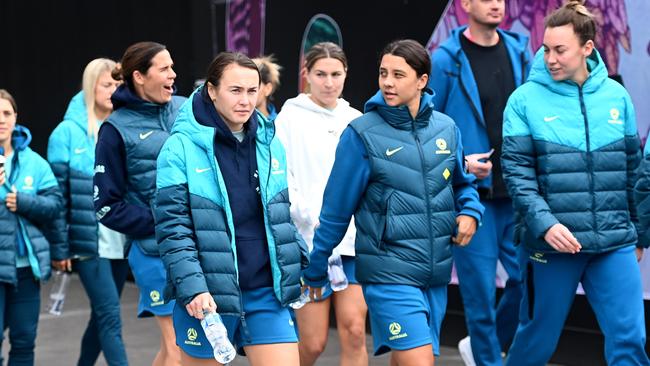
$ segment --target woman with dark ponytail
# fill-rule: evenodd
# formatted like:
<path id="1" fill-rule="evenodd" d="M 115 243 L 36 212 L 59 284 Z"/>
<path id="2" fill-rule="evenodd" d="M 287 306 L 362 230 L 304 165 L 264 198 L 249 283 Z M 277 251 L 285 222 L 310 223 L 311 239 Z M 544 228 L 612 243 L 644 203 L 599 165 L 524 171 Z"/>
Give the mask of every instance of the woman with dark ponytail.
<path id="1" fill-rule="evenodd" d="M 171 319 L 174 301 L 166 302 L 163 298 L 166 276 L 154 235 L 154 222 L 152 207 L 156 181 L 156 160 L 163 144 L 168 137 L 179 109 L 185 98 L 175 96 L 173 61 L 165 46 L 154 42 L 139 42 L 127 48 L 118 67 L 112 73 L 114 79 L 125 81 L 112 96 L 113 111 L 100 128 L 96 147 L 94 177 L 94 205 L 98 221 L 108 228 L 127 235 L 128 261 L 140 292 L 138 317 L 155 316 L 161 331 L 161 347 L 152 365 L 176 365 L 180 363 L 180 352 L 175 343 L 175 337 Z"/>
<path id="2" fill-rule="evenodd" d="M 543 47 L 537 52 L 528 81 L 511 95 L 504 113 L 502 162 L 504 178 L 515 208 L 521 219 L 518 240 L 524 246 L 520 252 L 524 289 L 520 312 L 520 322 L 505 365 L 514 366 L 545 365 L 553 354 L 579 284 L 583 287 L 605 337 L 605 358 L 608 365 L 650 365 L 644 349 L 646 337 L 640 269 L 637 263 L 649 242 L 637 237 L 637 219 L 633 196 L 635 173 L 641 157 L 634 110 L 630 97 L 620 84 L 608 78 L 606 66 L 595 47 L 596 25 L 592 15 L 581 1 L 570 1 L 546 17 Z"/>

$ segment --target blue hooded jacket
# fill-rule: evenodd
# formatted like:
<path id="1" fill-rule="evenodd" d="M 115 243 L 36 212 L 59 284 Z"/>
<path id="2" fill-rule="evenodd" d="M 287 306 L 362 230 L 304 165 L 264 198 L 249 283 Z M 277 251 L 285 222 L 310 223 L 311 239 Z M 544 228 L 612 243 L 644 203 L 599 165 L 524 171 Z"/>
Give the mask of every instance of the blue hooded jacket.
<path id="1" fill-rule="evenodd" d="M 503 135 L 504 139 L 502 160 L 504 179 L 516 210 L 521 220 L 516 237 L 530 249 L 541 252 L 556 252 L 543 238 L 547 230 L 557 223 L 565 224 L 582 246 L 581 252 L 600 253 L 631 245 L 637 245 L 636 212 L 633 196 L 633 190 L 641 154 L 634 109 L 629 95 L 619 83 L 608 78 L 607 68 L 596 49 L 586 60 L 590 74 L 581 87 L 571 80 L 559 81 L 553 80 L 544 62 L 544 52 L 541 48 L 536 55 L 528 81 L 511 95 L 504 113 Z"/>
<path id="2" fill-rule="evenodd" d="M 49 243 L 56 234 L 54 230 L 53 221 L 58 215 L 61 208 L 61 194 L 56 180 L 47 161 L 28 147 L 31 140 L 31 135 L 28 129 L 17 124 L 12 137 L 13 157 L 11 161 L 5 164 L 11 164 L 10 175 L 0 189 L 0 199 L 3 203 L 0 207 L 0 282 L 12 284 L 17 284 L 16 268 L 18 252 L 24 252 L 35 277 L 42 280 L 47 280 L 51 273 Z M 4 203 L 7 193 L 17 192 L 17 209 L 15 213 L 8 210 Z"/>
<path id="3" fill-rule="evenodd" d="M 160 254 L 166 269 L 168 284 L 165 290 L 165 299 L 175 298 L 183 305 L 187 304 L 198 294 L 209 291 L 214 297 L 220 313 L 240 316 L 243 311 L 239 279 L 241 275 L 238 265 L 237 235 L 232 206 L 238 202 L 231 202 L 221 166 L 215 156 L 216 128 L 198 122 L 194 111 L 195 103 L 189 102 L 183 105 L 173 128 L 171 137 L 166 141 L 158 157 L 157 192 L 155 202 L 156 237 L 159 244 Z M 307 261 L 307 248 L 290 219 L 284 150 L 278 139 L 274 137 L 274 126 L 259 113 L 256 118 L 259 122 L 256 132 L 255 157 L 259 173 L 260 197 L 263 208 L 264 230 L 269 255 L 273 290 L 279 302 L 285 307 L 300 296 L 300 271 Z M 199 87 L 192 97 L 201 92 Z"/>
<path id="4" fill-rule="evenodd" d="M 467 26 L 463 26 L 453 30 L 449 38 L 432 53 L 432 69 L 429 81 L 429 87 L 434 90 L 433 102 L 435 110 L 444 113 L 453 119 L 461 131 L 463 145 L 465 154 L 485 153 L 491 149 L 483 113 L 478 89 L 470 63 L 461 46 L 461 37 Z M 498 29 L 497 31 L 507 50 L 513 70 L 513 75 L 516 87 L 522 85 L 525 81 L 530 69 L 530 57 L 528 49 L 528 37 L 517 33 Z M 492 187 L 492 174 L 484 179 L 478 181 L 478 187 L 490 191 Z"/>
<path id="5" fill-rule="evenodd" d="M 94 137 L 88 134 L 88 116 L 84 100 L 84 92 L 79 92 L 71 100 L 63 120 L 54 130 L 50 136 L 47 149 L 48 160 L 57 179 L 63 198 L 63 209 L 57 222 L 57 227 L 60 232 L 61 241 L 52 243 L 51 257 L 55 260 L 61 260 L 70 258 L 75 255 L 82 256 L 97 256 L 98 228 L 93 201 L 93 181 L 95 154 L 95 144 Z"/>
<path id="6" fill-rule="evenodd" d="M 464 173 L 462 146 L 458 129 L 448 117 L 433 110 L 432 97 L 429 90 L 421 97 L 419 114 L 413 119 L 405 106 L 388 107 L 380 91 L 366 103 L 364 115 L 352 121 L 342 135 L 336 151 L 336 158 L 325 191 L 309 267 L 303 273 L 304 281 L 311 286 L 322 287 L 327 281 L 327 260 L 333 249 L 344 236 L 353 215 L 357 229 L 356 246 L 356 276 L 360 283 L 391 283 L 426 287 L 443 285 L 448 282 L 451 270 L 451 239 L 455 226 L 454 216 L 465 215 L 473 217 L 480 223 L 484 209 L 473 184 L 475 177 Z"/>

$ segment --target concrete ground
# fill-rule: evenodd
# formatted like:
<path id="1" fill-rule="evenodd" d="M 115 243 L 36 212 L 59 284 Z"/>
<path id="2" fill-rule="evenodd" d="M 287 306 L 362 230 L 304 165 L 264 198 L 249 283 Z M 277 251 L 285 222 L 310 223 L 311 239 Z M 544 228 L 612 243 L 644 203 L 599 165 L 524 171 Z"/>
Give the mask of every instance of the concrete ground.
<path id="1" fill-rule="evenodd" d="M 53 316 L 47 313 L 45 309 L 47 303 L 49 287 L 45 285 L 42 289 L 42 310 L 39 326 L 36 350 L 36 365 L 61 366 L 68 366 L 75 365 L 79 351 L 80 340 L 88 320 L 90 312 L 87 298 L 79 280 L 77 276 L 73 275 L 68 292 L 62 315 L 58 316 Z M 157 351 L 159 342 L 159 335 L 155 321 L 151 319 L 136 319 L 138 291 L 133 283 L 127 282 L 124 289 L 121 302 L 123 329 L 123 333 L 130 365 L 139 366 L 150 365 Z M 324 366 L 338 365 L 338 357 L 339 349 L 337 332 L 332 328 L 327 348 L 316 364 Z M 463 364 L 456 348 L 442 347 L 442 356 L 436 359 L 436 365 L 462 366 Z M 388 355 L 378 357 L 370 356 L 370 365 L 389 365 Z M 245 358 L 238 356 L 231 365 L 235 366 L 248 365 Z M 7 360 L 8 343 L 6 339 L 2 345 L 2 356 Z M 368 336 L 368 349 L 372 350 L 372 338 Z M 106 365 L 102 356 L 96 365 Z"/>

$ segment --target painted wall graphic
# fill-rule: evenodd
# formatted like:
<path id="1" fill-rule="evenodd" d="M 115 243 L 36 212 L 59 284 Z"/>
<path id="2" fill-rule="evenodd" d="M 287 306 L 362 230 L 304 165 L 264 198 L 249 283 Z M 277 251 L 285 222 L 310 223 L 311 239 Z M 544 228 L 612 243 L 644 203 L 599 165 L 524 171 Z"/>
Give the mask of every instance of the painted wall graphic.
<path id="1" fill-rule="evenodd" d="M 302 69 L 304 62 L 304 54 L 315 44 L 321 42 L 333 42 L 343 48 L 343 43 L 341 31 L 339 26 L 335 20 L 326 14 L 316 14 L 311 18 L 306 27 L 303 36 L 301 44 L 299 62 L 298 67 L 299 79 L 298 92 L 301 93 L 305 92 L 306 80 L 302 73 Z"/>
<path id="2" fill-rule="evenodd" d="M 650 13 L 650 1 L 628 0 L 586 0 L 585 4 L 595 16 L 599 25 L 596 45 L 607 65 L 610 75 L 619 74 L 635 105 L 639 133 L 643 141 L 647 138 L 650 125 L 650 104 L 648 100 L 650 93 L 650 28 L 644 22 Z M 535 52 L 542 45 L 544 26 L 544 16 L 562 4 L 565 0 L 507 0 L 506 5 L 506 16 L 501 27 L 530 35 L 531 52 Z M 467 17 L 460 5 L 460 0 L 450 0 L 447 9 L 435 28 L 426 48 L 433 50 L 447 38 L 452 29 L 467 23 Z M 644 282 L 644 297 L 650 300 L 650 250 L 641 263 Z M 506 272 L 499 271 L 502 275 Z"/>
<path id="3" fill-rule="evenodd" d="M 229 51 L 244 53 L 250 57 L 256 57 L 262 55 L 264 51 L 266 0 L 230 0 L 226 2 L 226 49 Z"/>

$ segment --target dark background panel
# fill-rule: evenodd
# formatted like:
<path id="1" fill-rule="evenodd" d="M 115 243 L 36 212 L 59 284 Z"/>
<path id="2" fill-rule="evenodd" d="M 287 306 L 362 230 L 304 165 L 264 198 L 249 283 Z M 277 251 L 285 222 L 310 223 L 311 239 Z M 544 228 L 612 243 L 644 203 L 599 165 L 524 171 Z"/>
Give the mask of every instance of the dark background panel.
<path id="1" fill-rule="evenodd" d="M 70 99 L 80 88 L 83 68 L 92 58 L 107 57 L 118 61 L 127 46 L 137 41 L 150 40 L 166 44 L 174 60 L 179 95 L 189 95 L 196 80 L 202 78 L 215 52 L 225 49 L 225 1 L 221 0 L 106 0 L 26 1 L 0 0 L 0 85 L 15 96 L 19 109 L 19 122 L 28 126 L 34 134 L 32 146 L 38 153 L 45 154 L 48 135 L 60 121 Z M 443 8 L 442 1 L 348 1 L 338 0 L 292 1 L 268 0 L 266 4 L 265 53 L 274 53 L 283 66 L 282 85 L 276 94 L 276 104 L 279 108 L 285 100 L 297 94 L 299 48 L 304 29 L 311 17 L 322 12 L 334 18 L 340 25 L 350 68 L 344 96 L 357 108 L 362 108 L 364 102 L 376 91 L 377 55 L 385 44 L 394 39 L 408 37 L 426 43 Z"/>

